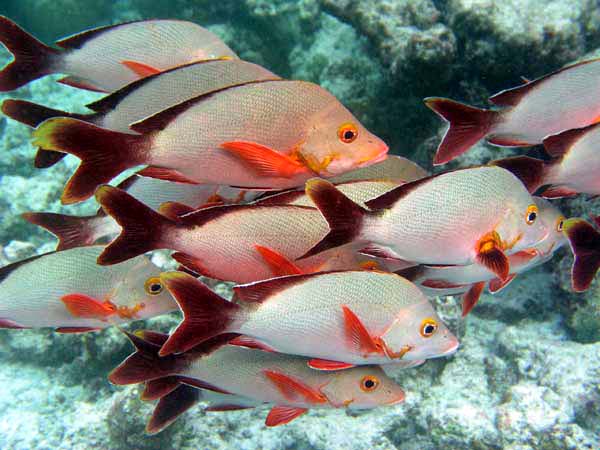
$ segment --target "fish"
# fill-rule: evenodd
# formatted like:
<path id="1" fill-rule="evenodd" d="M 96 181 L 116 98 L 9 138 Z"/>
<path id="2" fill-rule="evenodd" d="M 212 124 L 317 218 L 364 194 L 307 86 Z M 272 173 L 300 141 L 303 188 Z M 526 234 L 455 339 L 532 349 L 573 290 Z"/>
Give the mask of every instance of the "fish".
<path id="1" fill-rule="evenodd" d="M 548 161 L 526 156 L 519 156 L 502 159 L 492 163 L 508 169 L 525 182 L 532 193 L 541 189 L 540 195 L 551 199 L 575 196 L 579 194 L 600 195 L 600 182 L 597 176 L 600 166 L 598 162 L 597 148 L 600 143 L 600 128 L 595 124 L 584 128 L 568 130 L 559 134 L 546 137 L 543 142 L 545 150 L 552 158 Z"/>
<path id="2" fill-rule="evenodd" d="M 551 259 L 555 252 L 566 244 L 563 229 L 565 218 L 561 211 L 544 198 L 534 197 L 535 202 L 538 207 L 540 220 L 551 230 L 546 237 L 532 247 L 509 255 L 510 275 L 506 280 L 502 281 L 491 271 L 481 264 L 473 264 L 466 266 L 437 266 L 423 265 L 418 268 L 401 269 L 398 273 L 416 284 L 429 296 L 463 295 L 462 302 L 463 308 L 462 313 L 464 317 L 470 312 L 477 302 L 486 285 L 491 293 L 495 293 L 505 288 L 516 276 L 542 264 Z"/>
<path id="3" fill-rule="evenodd" d="M 50 327 L 59 332 L 68 333 L 98 330 L 114 324 L 122 324 L 133 320 L 149 318 L 177 310 L 177 305 L 159 279 L 160 269 L 144 257 L 135 258 L 124 263 L 108 267 L 96 266 L 96 260 L 103 248 L 99 246 L 43 254 L 0 268 L 0 328 L 35 328 Z"/>
<path id="4" fill-rule="evenodd" d="M 135 352 L 109 374 L 109 381 L 116 385 L 136 384 L 170 376 L 181 377 L 187 384 L 224 393 L 238 395 L 274 405 L 265 420 L 266 426 L 276 426 L 288 423 L 313 408 L 333 408 L 368 409 L 384 405 L 394 405 L 404 401 L 405 395 L 403 390 L 377 366 L 362 366 L 339 371 L 318 371 L 308 367 L 306 358 L 224 344 L 224 339 L 209 342 L 188 352 L 161 358 L 158 354 L 160 347 L 133 334 L 126 333 L 136 348 Z"/>
<path id="5" fill-rule="evenodd" d="M 201 96 L 163 111 L 131 125 L 132 130 L 142 134 L 136 135 L 112 131 L 72 118 L 55 118 L 44 121 L 33 133 L 33 144 L 46 149 L 74 154 L 83 161 L 65 187 L 61 200 L 65 205 L 90 198 L 97 186 L 109 181 L 124 170 L 142 164 L 151 166 L 144 174 L 191 183 L 218 184 L 263 190 L 275 190 L 299 186 L 315 175 L 332 176 L 384 160 L 389 147 L 370 132 L 331 94 L 316 84 L 299 81 L 266 81 L 228 88 L 207 96 Z"/>
<path id="6" fill-rule="evenodd" d="M 107 246 L 104 252 L 99 256 L 98 263 L 103 265 L 116 263 L 152 250 L 163 248 L 177 251 L 171 256 L 178 262 L 195 273 L 215 279 L 246 283 L 282 275 L 340 269 L 359 269 L 363 259 L 353 251 L 337 249 L 300 261 L 295 261 L 328 233 L 328 224 L 317 209 L 309 207 L 281 205 L 262 205 L 258 204 L 218 206 L 203 209 L 182 215 L 177 207 L 172 212 L 170 204 L 164 204 L 157 213 L 118 188 L 103 185 L 96 191 L 96 198 L 107 214 L 113 217 L 122 228 L 121 234 Z"/>
<path id="7" fill-rule="evenodd" d="M 398 155 L 388 154 L 388 157 L 382 161 L 329 179 L 332 183 L 337 184 L 351 181 L 372 180 L 387 180 L 402 183 L 413 181 L 430 176 L 429 172 L 414 162 L 408 159 Z"/>
<path id="8" fill-rule="evenodd" d="M 280 79 L 277 75 L 255 64 L 239 60 L 208 60 L 176 67 L 138 80 L 99 100 L 87 105 L 93 113 L 75 114 L 50 108 L 24 100 L 9 99 L 2 102 L 2 112 L 9 117 L 34 128 L 46 120 L 57 117 L 71 117 L 108 129 L 125 133 L 136 134 L 129 128 L 130 124 L 191 99 L 221 89 L 246 83 Z M 58 162 L 66 153 L 49 152 L 40 148 L 34 160 L 37 168 L 47 168 Z"/>
<path id="9" fill-rule="evenodd" d="M 326 250 L 351 243 L 368 243 L 374 255 L 425 264 L 466 265 L 477 262 L 488 268 L 503 281 L 509 277 L 510 265 L 507 255 L 530 247 L 547 236 L 548 228 L 538 219 L 538 207 L 524 185 L 510 172 L 500 167 L 491 166 L 462 169 L 441 174 L 402 185 L 377 198 L 366 201 L 367 210 L 348 199 L 326 180 L 316 179 L 307 182 L 306 191 L 328 222 L 330 230 L 326 237 L 300 258 L 309 257 Z"/>
<path id="10" fill-rule="evenodd" d="M 241 203 L 251 201 L 262 193 L 258 191 L 248 191 L 216 185 L 194 185 L 183 183 L 171 182 L 142 176 L 137 173 L 132 175 L 117 186 L 153 210 L 158 211 L 162 204 L 168 202 L 177 202 L 181 211 L 189 212 L 204 207 L 219 204 Z M 101 242 L 107 242 L 119 234 L 121 228 L 115 220 L 100 208 L 95 215 L 83 216 L 74 216 L 49 212 L 29 212 L 22 214 L 23 218 L 33 224 L 44 228 L 59 239 L 56 250 L 61 250 L 92 245 Z"/>
<path id="11" fill-rule="evenodd" d="M 455 352 L 458 347 L 458 340 L 448 329 L 419 288 L 409 281 L 395 274 L 375 271 L 343 271 L 287 276 L 234 287 L 233 303 L 222 298 L 194 277 L 182 272 L 164 272 L 160 279 L 178 303 L 184 315 L 184 319 L 161 348 L 160 356 L 188 351 L 196 345 L 221 334 L 240 334 L 252 339 L 253 345 L 271 351 L 310 357 L 309 366 L 320 370 L 334 370 L 368 364 L 386 364 L 408 360 L 420 360 L 448 355 Z"/>
<path id="12" fill-rule="evenodd" d="M 67 75 L 58 82 L 74 87 L 101 92 L 114 92 L 136 80 L 174 67 L 192 62 L 218 58 L 236 59 L 237 55 L 213 33 L 191 22 L 178 20 L 142 20 L 90 29 L 54 42 L 57 48 L 47 46 L 28 33 L 7 17 L 0 16 L 0 42 L 13 54 L 14 60 L 0 72 L 0 91 L 5 92 L 14 90 L 46 75 L 58 73 Z"/>
<path id="13" fill-rule="evenodd" d="M 571 281 L 572 287 L 575 292 L 584 292 L 588 290 L 600 267 L 600 234 L 593 225 L 581 218 L 570 218 L 564 221 L 563 232 L 568 240 L 574 259 L 571 270 Z M 594 221 L 597 227 L 600 227 L 600 220 L 596 217 Z"/>
<path id="14" fill-rule="evenodd" d="M 600 74 L 600 59 L 593 59 L 573 64 L 516 87 L 501 91 L 488 99 L 499 109 L 480 109 L 445 98 L 429 97 L 424 100 L 426 105 L 442 118 L 450 124 L 437 150 L 434 160 L 434 165 L 440 165 L 448 162 L 470 149 L 475 143 L 485 138 L 488 143 L 499 146 L 531 146 L 541 144 L 546 137 L 568 130 L 585 127 L 600 121 L 600 105 L 594 100 L 600 92 L 597 81 Z"/>

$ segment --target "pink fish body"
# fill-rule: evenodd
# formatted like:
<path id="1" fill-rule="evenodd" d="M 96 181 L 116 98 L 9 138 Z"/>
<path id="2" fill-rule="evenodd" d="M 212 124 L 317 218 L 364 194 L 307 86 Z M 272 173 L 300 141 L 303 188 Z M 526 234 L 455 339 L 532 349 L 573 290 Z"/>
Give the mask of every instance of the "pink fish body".
<path id="1" fill-rule="evenodd" d="M 126 168 L 141 164 L 177 174 L 180 179 L 195 183 L 220 184 L 266 190 L 300 186 L 316 173 L 330 177 L 385 159 L 387 147 L 382 141 L 367 131 L 335 97 L 317 85 L 298 81 L 266 81 L 240 86 L 234 86 L 209 96 L 199 98 L 166 110 L 131 126 L 132 130 L 144 134 L 139 136 L 109 131 L 74 119 L 49 119 L 34 131 L 34 144 L 47 149 L 72 153 L 82 159 L 82 164 L 67 185 L 62 200 L 67 203 L 81 200 L 91 195 L 97 185 L 108 181 Z"/>
<path id="2" fill-rule="evenodd" d="M 179 272 L 163 273 L 161 278 L 184 312 L 184 320 L 161 349 L 162 355 L 189 350 L 199 343 L 221 334 L 240 333 L 258 341 L 260 346 L 281 353 L 293 354 L 316 358 L 310 362 L 312 367 L 329 367 L 331 360 L 351 365 L 386 364 L 407 360 L 419 360 L 447 355 L 454 352 L 458 346 L 458 341 L 446 327 L 422 292 L 411 282 L 395 274 L 369 271 L 344 271 L 285 277 L 235 287 L 235 305 L 219 297 L 192 276 Z"/>
<path id="3" fill-rule="evenodd" d="M 600 93 L 597 81 L 600 76 L 600 59 L 593 59 L 566 67 L 520 86 L 500 92 L 491 97 L 490 101 L 502 108 L 498 110 L 481 110 L 446 99 L 436 98 L 429 98 L 425 100 L 428 106 L 450 123 L 450 127 L 438 149 L 434 163 L 443 164 L 464 152 L 482 138 L 495 145 L 508 146 L 528 146 L 541 144 L 545 137 L 570 129 L 581 128 L 596 123 L 600 118 L 600 106 L 594 100 Z"/>
<path id="4" fill-rule="evenodd" d="M 173 311 L 177 306 L 158 278 L 160 270 L 143 256 L 111 267 L 96 266 L 96 259 L 101 251 L 102 247 L 89 247 L 60 252 L 53 252 L 10 265 L 1 269 L 0 322 L 2 327 L 25 328 L 52 327 L 64 332 L 85 331 L 104 328 L 113 324 L 125 323 L 135 319 L 147 318 Z"/>
<path id="5" fill-rule="evenodd" d="M 276 405 L 269 414 L 266 424 L 272 426 L 284 424 L 304 413 L 310 408 L 336 408 L 365 409 L 398 403 L 404 400 L 404 391 L 377 366 L 363 366 L 340 371 L 319 371 L 309 368 L 305 358 L 228 345 L 202 352 L 197 350 L 171 357 L 163 363 L 157 355 L 159 347 L 129 335 L 138 350 L 111 373 L 108 379 L 115 384 L 132 384 L 168 376 L 181 376 L 190 384 L 242 396 Z M 145 360 L 145 370 L 141 367 Z"/>
<path id="6" fill-rule="evenodd" d="M 146 20 L 92 29 L 55 42 L 61 50 L 49 47 L 38 41 L 7 18 L 0 17 L 0 40 L 15 56 L 15 61 L 0 72 L 0 91 L 10 91 L 46 74 L 63 73 L 69 75 L 60 82 L 77 87 L 104 92 L 113 92 L 140 78 L 181 65 L 202 60 L 224 58 L 238 58 L 232 50 L 211 32 L 191 22 L 176 20 Z"/>

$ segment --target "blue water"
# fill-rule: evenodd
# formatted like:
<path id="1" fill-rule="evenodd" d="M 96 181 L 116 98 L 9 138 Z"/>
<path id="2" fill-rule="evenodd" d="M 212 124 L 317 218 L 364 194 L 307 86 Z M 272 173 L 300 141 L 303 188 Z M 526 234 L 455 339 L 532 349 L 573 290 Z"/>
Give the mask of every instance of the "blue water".
<path id="1" fill-rule="evenodd" d="M 139 389 L 111 386 L 106 374 L 131 351 L 125 337 L 115 328 L 84 335 L 59 335 L 49 330 L 1 330 L 0 344 L 0 449 L 154 449 L 165 448 L 248 449 L 600 449 L 600 295 L 596 281 L 586 294 L 571 293 L 569 271 L 572 258 L 568 249 L 561 249 L 547 264 L 523 275 L 495 296 L 486 293 L 466 320 L 461 318 L 458 298 L 433 299 L 439 313 L 462 342 L 457 353 L 393 375 L 407 394 L 404 404 L 369 411 L 315 410 L 287 425 L 270 429 L 263 426 L 267 408 L 232 412 L 205 412 L 197 406 L 156 437 L 143 432 L 153 406 L 138 399 Z M 392 153 L 409 157 L 432 171 L 431 161 L 445 125 L 422 104 L 425 96 L 446 96 L 484 107 L 493 93 L 522 83 L 518 77 L 535 78 L 571 62 L 600 54 L 600 5 L 584 0 L 525 1 L 341 0 L 245 0 L 152 2 L 144 0 L 110 2 L 61 0 L 49 1 L 2 1 L 0 11 L 46 43 L 91 27 L 147 18 L 177 18 L 196 22 L 217 34 L 242 58 L 262 65 L 283 77 L 313 81 L 333 93 L 367 128 L 387 142 Z M 60 193 L 78 161 L 70 156 L 50 170 L 34 169 L 30 129 L 2 116 L 0 129 L 0 266 L 54 249 L 56 241 L 45 231 L 25 223 L 19 215 L 27 211 L 51 211 L 72 214 L 93 214 L 97 207 L 93 200 L 67 208 L 59 203 Z M 0 94 L 0 99 L 20 98 L 67 111 L 86 112 L 85 105 L 102 95 L 59 85 L 54 74 L 14 91 Z M 448 167 L 474 165 L 512 154 L 542 155 L 540 148 L 502 150 L 481 143 Z M 584 196 L 555 203 L 567 217 L 600 213 L 600 201 Z M 167 331 L 178 323 L 177 313 L 131 325 L 131 330 L 146 327 Z M 9 62 L 10 55 L 0 48 L 0 63 Z M 37 284 L 35 273 L 27 283 Z"/>

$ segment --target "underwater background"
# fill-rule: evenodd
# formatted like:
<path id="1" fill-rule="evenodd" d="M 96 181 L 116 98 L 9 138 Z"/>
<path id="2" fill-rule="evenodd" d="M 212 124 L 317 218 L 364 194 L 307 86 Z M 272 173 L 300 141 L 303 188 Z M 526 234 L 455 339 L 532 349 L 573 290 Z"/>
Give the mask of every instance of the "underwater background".
<path id="1" fill-rule="evenodd" d="M 143 430 L 152 406 L 138 400 L 138 387 L 113 387 L 105 375 L 129 353 L 129 344 L 117 329 L 82 335 L 61 335 L 48 331 L 0 331 L 0 448 L 5 449 L 395 449 L 600 449 L 600 284 L 597 280 L 585 294 L 572 294 L 569 283 L 570 253 L 563 248 L 547 265 L 521 276 L 494 297 L 486 293 L 467 320 L 460 319 L 460 306 L 453 297 L 437 301 L 440 312 L 462 341 L 457 355 L 427 362 L 424 366 L 396 374 L 407 395 L 404 405 L 365 412 L 315 410 L 291 424 L 273 429 L 264 428 L 264 409 L 224 413 L 205 413 L 195 407 L 158 436 L 148 437 Z M 421 103 L 424 96 L 446 96 L 482 106 L 495 91 L 520 84 L 520 77 L 534 78 L 577 60 L 600 56 L 600 6 L 596 0 L 194 0 L 151 1 L 147 0 L 2 0 L 0 11 L 46 42 L 95 26 L 145 18 L 182 18 L 210 28 L 243 58 L 260 64 L 284 77 L 314 81 L 334 93 L 367 127 L 389 143 L 392 153 L 404 155 L 431 169 L 431 158 L 446 126 Z M 70 156 L 50 170 L 34 170 L 29 128 L 0 116 L 0 266 L 54 248 L 55 240 L 46 232 L 22 221 L 20 213 L 33 210 L 91 214 L 97 207 L 92 201 L 70 208 L 59 205 L 60 191 L 78 161 Z M 99 95 L 56 84 L 57 76 L 42 79 L 0 98 L 23 98 L 58 109 L 80 112 Z M 449 166 L 463 166 L 523 152 L 519 149 L 499 149 L 482 143 Z M 600 201 L 584 197 L 559 204 L 567 217 L 600 212 Z M 152 328 L 167 330 L 177 323 L 178 315 L 150 320 Z M 9 61 L 9 53 L 0 48 L 0 66 Z M 137 321 L 131 329 L 145 326 Z"/>

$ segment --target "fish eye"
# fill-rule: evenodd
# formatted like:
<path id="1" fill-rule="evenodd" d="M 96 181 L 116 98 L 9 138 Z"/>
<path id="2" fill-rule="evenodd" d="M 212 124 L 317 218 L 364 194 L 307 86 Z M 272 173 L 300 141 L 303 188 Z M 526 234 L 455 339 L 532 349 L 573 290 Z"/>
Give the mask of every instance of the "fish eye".
<path id="1" fill-rule="evenodd" d="M 420 329 L 420 333 L 422 337 L 428 338 L 432 336 L 436 332 L 438 328 L 438 324 L 437 321 L 431 318 L 427 318 L 422 321 Z"/>
<path id="2" fill-rule="evenodd" d="M 561 216 L 557 219 L 556 224 L 556 229 L 559 233 L 562 232 L 565 218 L 564 216 Z"/>
<path id="3" fill-rule="evenodd" d="M 163 290 L 163 286 L 160 280 L 160 278 L 156 277 L 152 277 L 148 279 L 147 279 L 144 285 L 145 290 L 147 294 L 152 295 L 156 295 L 160 294 Z"/>
<path id="4" fill-rule="evenodd" d="M 537 219 L 538 213 L 538 209 L 536 205 L 532 204 L 528 206 L 526 216 L 526 222 L 528 225 L 532 225 L 535 221 Z"/>
<path id="5" fill-rule="evenodd" d="M 341 141 L 345 143 L 352 143 L 358 136 L 358 130 L 356 126 L 352 123 L 347 122 L 341 125 L 338 129 L 338 136 Z"/>
<path id="6" fill-rule="evenodd" d="M 362 391 L 367 392 L 371 392 L 375 390 L 379 387 L 380 383 L 379 379 L 377 377 L 370 375 L 363 377 L 360 382 L 360 387 Z"/>

